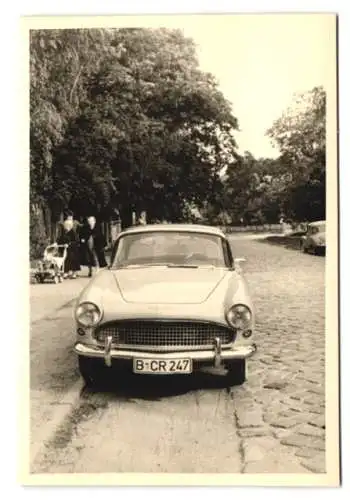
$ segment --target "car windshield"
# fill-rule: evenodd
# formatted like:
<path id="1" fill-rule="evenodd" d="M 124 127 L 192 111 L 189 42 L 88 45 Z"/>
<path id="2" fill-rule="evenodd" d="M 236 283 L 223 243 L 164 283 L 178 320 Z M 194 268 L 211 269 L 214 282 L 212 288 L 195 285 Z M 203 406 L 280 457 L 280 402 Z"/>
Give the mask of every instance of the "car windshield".
<path id="1" fill-rule="evenodd" d="M 226 267 L 225 257 L 222 239 L 220 236 L 202 233 L 198 233 L 181 231 L 157 231 L 153 232 L 143 232 L 125 235 L 120 238 L 112 266 L 112 268 L 128 267 L 133 266 L 154 266 L 163 265 L 171 267 L 194 267 L 205 266 Z"/>

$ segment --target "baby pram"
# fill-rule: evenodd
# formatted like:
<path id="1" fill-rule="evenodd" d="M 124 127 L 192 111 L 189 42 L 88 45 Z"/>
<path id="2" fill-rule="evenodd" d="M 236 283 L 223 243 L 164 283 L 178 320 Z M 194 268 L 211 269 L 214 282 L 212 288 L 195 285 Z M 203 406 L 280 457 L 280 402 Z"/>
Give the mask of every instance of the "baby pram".
<path id="1" fill-rule="evenodd" d="M 44 251 L 43 259 L 39 262 L 38 269 L 35 274 L 35 278 L 38 283 L 43 283 L 47 280 L 57 284 L 63 281 L 64 267 L 65 260 L 67 256 L 67 244 L 63 245 L 52 244 L 46 247 Z"/>

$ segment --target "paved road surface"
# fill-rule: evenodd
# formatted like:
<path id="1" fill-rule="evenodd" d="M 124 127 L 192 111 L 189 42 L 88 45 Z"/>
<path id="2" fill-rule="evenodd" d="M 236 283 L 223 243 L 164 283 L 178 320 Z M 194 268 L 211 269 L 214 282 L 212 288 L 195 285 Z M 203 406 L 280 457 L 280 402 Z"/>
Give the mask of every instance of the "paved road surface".
<path id="1" fill-rule="evenodd" d="M 149 378 L 132 376 L 123 381 L 109 384 L 97 391 L 83 389 L 46 446 L 31 465 L 32 472 L 173 472 L 316 473 L 325 471 L 324 359 L 324 258 L 304 254 L 258 241 L 231 237 L 235 255 L 247 257 L 244 269 L 257 309 L 257 352 L 249 364 L 249 380 L 243 387 L 226 388 L 223 378 L 204 374 L 181 378 Z M 32 285 L 31 290 L 32 301 L 31 368 L 32 447 L 36 447 L 44 435 L 45 426 L 54 420 L 63 395 L 79 379 L 75 357 L 71 350 L 74 337 L 72 330 L 72 300 L 87 280 L 83 278 L 58 285 Z"/>

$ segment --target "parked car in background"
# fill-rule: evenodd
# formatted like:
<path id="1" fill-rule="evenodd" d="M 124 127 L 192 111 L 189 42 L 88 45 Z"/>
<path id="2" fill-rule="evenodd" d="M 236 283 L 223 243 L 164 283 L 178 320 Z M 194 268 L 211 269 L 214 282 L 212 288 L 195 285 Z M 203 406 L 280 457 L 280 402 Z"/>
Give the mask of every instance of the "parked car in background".
<path id="1" fill-rule="evenodd" d="M 306 229 L 306 233 L 301 237 L 300 246 L 301 251 L 305 253 L 321 254 L 325 254 L 326 248 L 326 221 L 316 221 L 308 224 Z"/>
<path id="2" fill-rule="evenodd" d="M 228 385 L 241 385 L 246 379 L 246 361 L 256 350 L 253 342 L 254 320 L 254 308 L 239 263 L 242 259 L 233 258 L 230 245 L 224 233 L 215 227 L 187 224 L 156 224 L 129 228 L 119 234 L 112 252 L 110 268 L 99 272 L 79 295 L 75 311 L 76 327 L 76 341 L 74 350 L 78 357 L 80 372 L 88 386 L 104 376 L 112 377 L 112 367 L 130 370 L 136 374 L 153 375 L 190 374 L 203 367 L 223 368 Z"/>

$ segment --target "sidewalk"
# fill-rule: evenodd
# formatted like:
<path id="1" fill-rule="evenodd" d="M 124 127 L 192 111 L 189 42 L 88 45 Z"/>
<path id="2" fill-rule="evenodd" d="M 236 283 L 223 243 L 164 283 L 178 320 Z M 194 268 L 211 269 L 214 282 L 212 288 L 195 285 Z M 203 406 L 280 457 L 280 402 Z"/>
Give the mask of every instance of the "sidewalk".
<path id="1" fill-rule="evenodd" d="M 80 273 L 80 277 L 74 280 L 70 279 L 65 280 L 61 283 L 57 284 L 52 283 L 34 284 L 30 284 L 29 290 L 30 304 L 30 321 L 31 323 L 39 320 L 51 315 L 53 312 L 58 310 L 71 301 L 74 301 L 78 296 L 81 290 L 88 284 L 89 280 L 87 276 L 88 273 L 87 268 L 83 268 Z"/>

